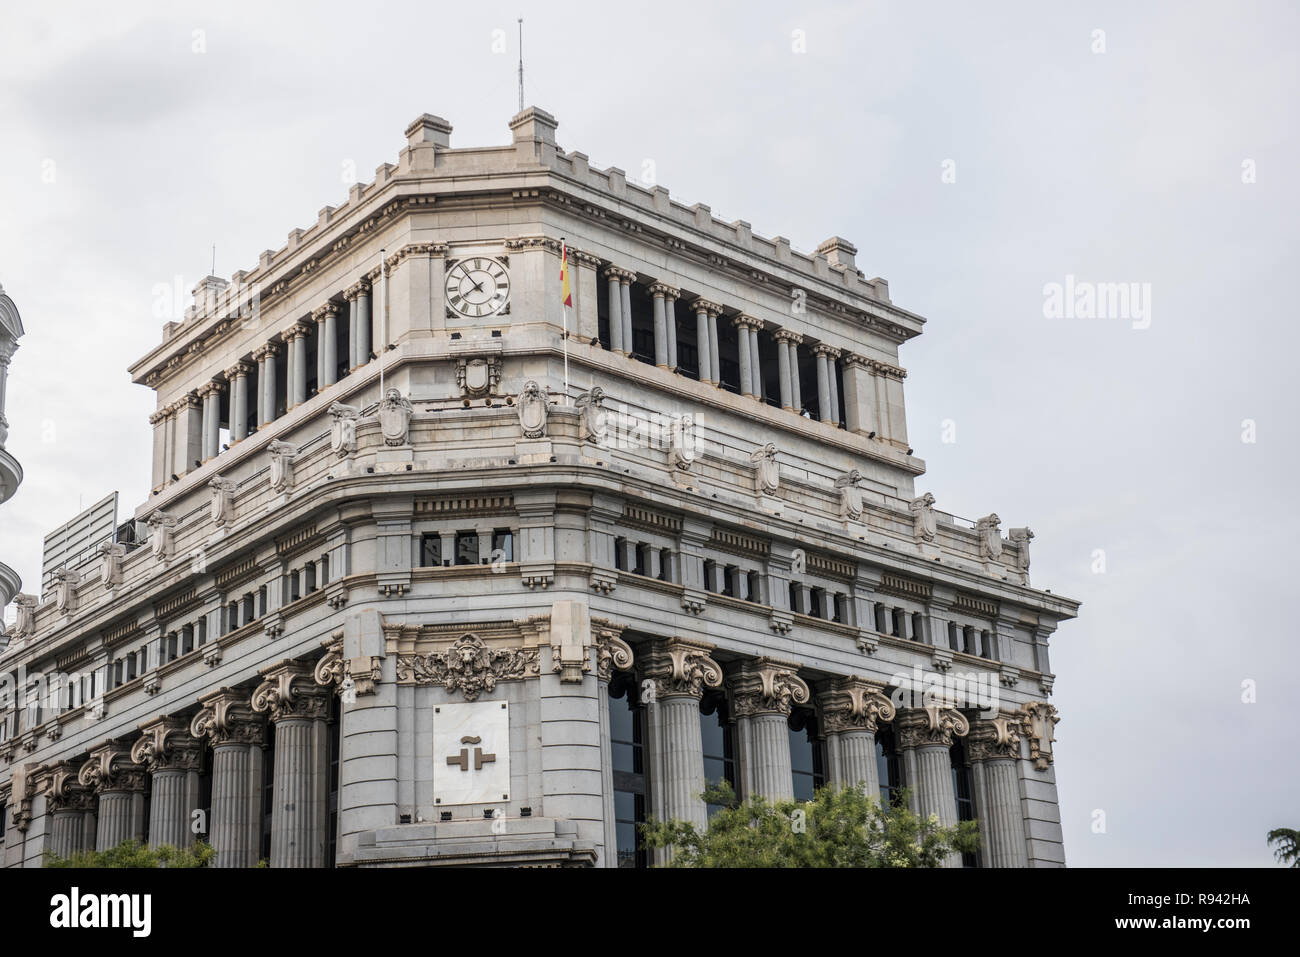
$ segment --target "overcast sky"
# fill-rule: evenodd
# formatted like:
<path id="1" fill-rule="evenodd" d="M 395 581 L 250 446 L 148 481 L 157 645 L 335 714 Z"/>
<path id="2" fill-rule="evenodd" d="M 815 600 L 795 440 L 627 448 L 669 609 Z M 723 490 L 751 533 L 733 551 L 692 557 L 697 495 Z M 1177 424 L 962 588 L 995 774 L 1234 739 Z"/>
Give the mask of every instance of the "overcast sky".
<path id="1" fill-rule="evenodd" d="M 114 489 L 128 514 L 149 493 L 152 393 L 131 383 L 125 368 L 161 340 L 154 287 L 177 283 L 186 293 L 211 265 L 226 278 L 345 198 L 350 167 L 368 182 L 377 164 L 396 161 L 407 122 L 426 111 L 451 121 L 453 146 L 505 144 L 517 105 L 515 17 L 524 15 L 527 99 L 558 117 L 560 145 L 638 175 L 648 161 L 673 196 L 808 250 L 835 233 L 854 241 L 865 274 L 888 278 L 894 302 L 929 318 L 924 335 L 903 348 L 911 442 L 930 469 L 917 483 L 950 512 L 1033 527 L 1033 584 L 1083 601 L 1080 619 L 1062 625 L 1051 646 L 1060 720 L 1055 756 L 1070 865 L 1272 865 L 1265 832 L 1300 825 L 1297 716 L 1294 568 L 1298 316 L 1284 264 L 1297 259 L 1297 12 L 1287 4 L 1199 3 L 1090 4 L 999 3 L 723 4 L 405 4 L 65 4 L 57 17 L 32 4 L 7 10 L 0 40 L 0 282 L 17 303 L 28 331 L 11 369 L 9 449 L 26 467 L 26 484 L 0 512 L 0 556 L 36 588 L 43 534 Z M 1136 282 L 1130 316 L 1050 317 L 1045 286 Z"/>

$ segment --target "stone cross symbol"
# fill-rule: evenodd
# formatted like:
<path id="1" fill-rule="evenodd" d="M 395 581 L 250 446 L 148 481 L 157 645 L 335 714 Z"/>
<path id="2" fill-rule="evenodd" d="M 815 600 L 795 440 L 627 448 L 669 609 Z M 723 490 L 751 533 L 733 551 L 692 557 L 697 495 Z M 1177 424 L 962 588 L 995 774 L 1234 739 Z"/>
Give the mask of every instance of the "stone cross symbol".
<path id="1" fill-rule="evenodd" d="M 447 764 L 453 766 L 459 766 L 463 772 L 469 770 L 469 748 L 462 748 L 458 755 L 449 755 L 446 759 Z M 496 757 L 494 753 L 485 754 L 481 747 L 474 747 L 474 770 L 481 770 L 485 763 L 492 763 L 496 761 Z M 479 745 L 482 737 L 474 736 L 466 736 L 461 738 L 461 743 L 465 745 Z"/>

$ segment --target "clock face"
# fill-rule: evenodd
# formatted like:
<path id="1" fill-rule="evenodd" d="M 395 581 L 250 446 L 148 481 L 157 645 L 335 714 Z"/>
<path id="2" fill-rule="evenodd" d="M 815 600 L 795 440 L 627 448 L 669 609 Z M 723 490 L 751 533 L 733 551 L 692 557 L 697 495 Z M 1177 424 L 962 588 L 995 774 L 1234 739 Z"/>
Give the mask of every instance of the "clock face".
<path id="1" fill-rule="evenodd" d="M 491 257 L 473 257 L 457 262 L 447 273 L 445 289 L 448 306 L 465 317 L 481 317 L 497 313 L 508 301 L 510 288 L 508 272 L 500 261 Z"/>

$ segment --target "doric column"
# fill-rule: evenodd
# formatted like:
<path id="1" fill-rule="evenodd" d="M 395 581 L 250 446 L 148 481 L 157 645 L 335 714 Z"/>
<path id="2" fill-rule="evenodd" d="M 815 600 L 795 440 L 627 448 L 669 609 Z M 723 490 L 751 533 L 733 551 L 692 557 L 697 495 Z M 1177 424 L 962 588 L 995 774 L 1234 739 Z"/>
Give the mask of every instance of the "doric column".
<path id="1" fill-rule="evenodd" d="M 96 839 L 96 851 L 104 851 L 113 848 L 127 840 L 139 840 L 143 837 L 144 813 L 145 768 L 130 761 L 130 748 L 122 742 L 108 742 L 91 752 L 90 759 L 79 769 L 78 778 L 79 783 L 94 792 L 98 798 L 98 813 Z"/>
<path id="2" fill-rule="evenodd" d="M 79 767 L 71 762 L 60 762 L 51 769 L 48 781 L 46 811 L 52 817 L 48 848 L 59 857 L 67 858 L 76 853 L 87 849 L 85 820 L 87 812 L 93 809 L 95 798 L 94 794 L 78 780 Z"/>
<path id="3" fill-rule="evenodd" d="M 834 356 L 838 355 L 838 351 L 824 344 L 819 343 L 812 348 L 817 361 L 817 384 L 819 404 L 819 420 L 826 422 L 833 422 L 834 408 L 831 395 L 831 377 L 830 364 Z"/>
<path id="4" fill-rule="evenodd" d="M 329 690 L 315 682 L 313 666 L 287 661 L 262 671 L 263 681 L 251 697 L 254 712 L 268 713 L 275 725 L 274 783 L 270 866 L 275 867 L 323 867 L 325 862 L 328 820 L 328 737 L 326 721 L 329 703 Z"/>
<path id="5" fill-rule="evenodd" d="M 370 360 L 372 332 L 371 288 L 369 283 L 363 282 L 354 287 L 355 291 L 356 317 L 356 345 L 355 364 L 354 368 L 366 365 Z"/>
<path id="6" fill-rule="evenodd" d="M 833 679 L 828 690 L 821 692 L 816 699 L 827 744 L 827 759 L 830 783 L 836 789 L 861 785 L 868 797 L 879 799 L 879 779 L 875 749 L 875 734 L 879 722 L 891 722 L 895 715 L 894 705 L 883 693 L 883 686 L 855 676 Z"/>
<path id="7" fill-rule="evenodd" d="M 810 699 L 809 687 L 797 674 L 797 665 L 766 657 L 741 663 L 728 680 L 730 713 L 736 723 L 742 800 L 759 794 L 773 801 L 793 798 L 793 776 L 790 751 L 788 719 L 795 704 L 806 704 Z"/>
<path id="8" fill-rule="evenodd" d="M 665 309 L 665 299 L 664 294 L 667 287 L 659 283 L 655 283 L 650 286 L 650 291 L 653 298 L 653 311 L 655 354 L 655 362 L 658 367 L 667 369 L 671 368 L 668 344 L 667 319 Z"/>
<path id="9" fill-rule="evenodd" d="M 162 717 L 141 726 L 142 735 L 132 747 L 131 758 L 133 762 L 146 768 L 151 776 L 149 843 L 153 847 L 168 845 L 179 848 L 189 847 L 193 840 L 192 822 L 199 805 L 199 768 L 202 744 L 190 735 L 187 722 L 171 717 Z"/>
<path id="10" fill-rule="evenodd" d="M 199 392 L 202 402 L 202 458 L 205 462 L 219 454 L 220 450 L 220 394 L 224 386 L 218 380 L 213 380 L 200 387 Z"/>
<path id="11" fill-rule="evenodd" d="M 751 344 L 748 332 L 751 319 L 743 313 L 732 318 L 732 323 L 737 333 L 739 355 L 740 387 L 741 394 L 745 396 L 752 396 L 755 392 L 752 375 L 751 350 Z"/>
<path id="12" fill-rule="evenodd" d="M 248 433 L 247 426 L 248 412 L 247 375 L 251 368 L 247 363 L 240 361 L 226 371 L 226 376 L 230 386 L 230 428 L 232 444 L 246 438 Z"/>
<path id="13" fill-rule="evenodd" d="M 954 736 L 966 736 L 970 727 L 968 720 L 957 710 L 931 705 L 901 712 L 898 719 L 899 743 L 903 756 L 906 783 L 912 792 L 911 799 L 913 810 L 923 819 L 934 815 L 941 826 L 950 827 L 958 822 L 950 753 Z M 961 858 L 955 854 L 949 856 L 945 866 L 957 866 Z"/>
<path id="14" fill-rule="evenodd" d="M 653 682 L 654 696 L 649 711 L 654 749 L 655 770 L 663 807 L 653 809 L 657 818 L 688 821 L 702 828 L 706 823 L 706 807 L 700 796 L 705 787 L 699 705 L 704 689 L 721 687 L 723 671 L 710 656 L 711 646 L 673 638 L 655 641 L 641 663 L 641 676 Z"/>
<path id="15" fill-rule="evenodd" d="M 313 316 L 317 323 L 318 361 L 318 391 L 322 391 L 327 387 L 335 384 L 337 376 L 337 330 L 336 325 L 339 308 L 336 303 L 330 302 L 314 311 Z"/>
<path id="16" fill-rule="evenodd" d="M 611 351 L 627 353 L 623 339 L 622 302 L 620 282 L 620 277 L 623 271 L 617 267 L 611 266 L 605 269 L 604 274 L 607 280 L 608 306 L 608 313 Z"/>
<path id="17" fill-rule="evenodd" d="M 279 345 L 270 342 L 256 350 L 255 354 L 259 359 L 259 383 L 262 399 L 261 412 L 259 426 L 265 426 L 276 419 L 277 404 L 276 357 L 280 351 Z"/>
<path id="18" fill-rule="evenodd" d="M 211 818 L 209 824 L 212 846 L 216 852 L 213 867 L 253 867 L 259 859 L 261 831 L 262 748 L 265 732 L 263 719 L 252 712 L 246 695 L 226 688 L 200 698 L 201 709 L 191 722 L 190 733 L 197 738 L 209 738 L 213 751 Z"/>
<path id="19" fill-rule="evenodd" d="M 1021 718 L 1018 714 L 1000 713 L 996 718 L 976 720 L 966 740 L 967 753 L 971 761 L 976 804 L 984 863 L 987 867 L 1028 867 L 1028 860 L 1016 763 L 1020 756 Z"/>
<path id="20" fill-rule="evenodd" d="M 634 346 L 631 311 L 630 290 L 631 285 L 635 278 L 635 273 L 623 269 L 619 278 L 620 282 L 621 312 L 623 328 L 623 341 L 625 353 L 630 357 L 634 351 Z"/>
<path id="21" fill-rule="evenodd" d="M 305 322 L 296 322 L 283 335 L 289 347 L 289 380 L 291 387 L 288 393 L 288 407 L 291 409 L 305 402 L 307 397 L 306 386 L 307 378 L 306 355 L 306 337 L 310 328 Z"/>

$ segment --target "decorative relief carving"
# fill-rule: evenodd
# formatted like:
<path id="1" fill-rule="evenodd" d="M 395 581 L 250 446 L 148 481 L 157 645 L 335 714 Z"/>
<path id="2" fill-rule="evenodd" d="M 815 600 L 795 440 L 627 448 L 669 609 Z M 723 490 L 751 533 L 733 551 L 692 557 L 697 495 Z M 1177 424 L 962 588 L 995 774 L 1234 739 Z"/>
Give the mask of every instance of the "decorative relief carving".
<path id="1" fill-rule="evenodd" d="M 122 563 L 125 557 L 126 549 L 124 545 L 105 541 L 100 547 L 99 554 L 101 558 L 100 579 L 104 588 L 112 590 L 122 583 Z"/>
<path id="2" fill-rule="evenodd" d="M 357 426 L 361 412 L 357 407 L 335 402 L 327 410 L 331 418 L 331 450 L 339 458 L 344 458 L 357 450 Z"/>
<path id="3" fill-rule="evenodd" d="M 462 357 L 457 361 L 457 384 L 466 397 L 480 397 L 495 393 L 499 383 L 501 367 L 499 358 L 495 356 L 474 358 Z"/>
<path id="4" fill-rule="evenodd" d="M 927 706 L 903 711 L 898 715 L 899 741 L 902 748 L 911 748 L 940 745 L 951 748 L 954 736 L 963 737 L 969 733 L 970 727 L 969 721 L 957 710 L 936 705 Z"/>
<path id="5" fill-rule="evenodd" d="M 999 527 L 1000 519 L 995 512 L 976 521 L 975 529 L 978 540 L 981 560 L 985 562 L 998 562 L 1001 556 L 1003 545 Z"/>
<path id="6" fill-rule="evenodd" d="M 577 398 L 576 407 L 580 415 L 580 438 L 585 441 L 590 441 L 599 446 L 604 444 L 607 433 L 606 413 L 602 406 L 605 396 L 604 390 L 597 385 L 590 390 L 583 393 Z"/>
<path id="7" fill-rule="evenodd" d="M 212 493 L 210 508 L 210 516 L 214 524 L 219 528 L 223 528 L 233 524 L 236 518 L 236 513 L 234 497 L 238 486 L 234 480 L 216 476 L 208 483 Z"/>
<path id="8" fill-rule="evenodd" d="M 828 733 L 857 730 L 875 732 L 880 724 L 892 721 L 896 713 L 895 705 L 883 694 L 883 687 L 856 676 L 834 679 L 829 690 L 818 695 L 818 703 L 824 731 Z"/>
<path id="9" fill-rule="evenodd" d="M 780 469 L 776 460 L 777 452 L 774 443 L 767 443 L 751 453 L 751 461 L 755 468 L 755 486 L 758 493 L 766 495 L 775 495 L 779 487 Z"/>
<path id="10" fill-rule="evenodd" d="M 1030 756 L 1037 770 L 1046 770 L 1053 761 L 1052 744 L 1055 740 L 1054 727 L 1060 721 L 1056 707 L 1048 702 L 1029 702 L 1021 707 L 1023 733 L 1029 742 Z"/>
<path id="11" fill-rule="evenodd" d="M 130 753 L 131 761 L 146 768 L 151 774 L 167 770 L 199 770 L 201 751 L 200 742 L 191 736 L 185 722 L 166 716 L 141 727 L 142 735 L 133 745 Z"/>
<path id="12" fill-rule="evenodd" d="M 914 520 L 914 537 L 917 543 L 923 542 L 930 543 L 935 542 L 937 535 L 936 519 L 932 508 L 936 501 L 934 495 L 928 492 L 909 502 L 909 508 L 913 514 Z"/>
<path id="13" fill-rule="evenodd" d="M 21 593 L 14 598 L 17 615 L 11 634 L 19 641 L 23 641 L 33 638 L 36 632 L 36 609 L 39 603 L 37 596 Z"/>
<path id="14" fill-rule="evenodd" d="M 630 646 L 614 631 L 604 630 L 597 635 L 597 673 L 599 680 L 607 681 L 611 678 L 613 670 L 626 671 L 631 670 L 634 662 L 634 654 Z"/>
<path id="15" fill-rule="evenodd" d="M 660 698 L 679 696 L 701 697 L 705 688 L 720 688 L 723 680 L 723 670 L 710 655 L 713 646 L 673 638 L 654 642 L 642 662 L 642 674 L 654 682 L 655 694 Z"/>
<path id="16" fill-rule="evenodd" d="M 1030 556 L 1029 543 L 1035 536 L 1031 529 L 1027 527 L 1017 527 L 1009 529 L 1009 541 L 1015 546 L 1016 554 L 1015 568 L 1022 575 L 1022 583 L 1028 584 L 1028 574 L 1030 566 Z"/>
<path id="17" fill-rule="evenodd" d="M 84 811 L 92 809 L 94 802 L 94 794 L 78 781 L 79 766 L 71 762 L 58 762 L 51 768 L 46 779 L 47 812 L 53 813 L 62 810 Z"/>
<path id="18" fill-rule="evenodd" d="M 853 469 L 835 479 L 835 486 L 840 492 L 840 505 L 841 517 L 854 521 L 860 520 L 864 511 L 863 490 L 865 479 L 861 472 L 857 469 Z"/>
<path id="19" fill-rule="evenodd" d="M 536 381 L 530 379 L 525 385 L 517 401 L 518 416 L 522 432 L 525 438 L 540 438 L 546 436 L 547 420 L 550 409 L 550 402 Z"/>
<path id="20" fill-rule="evenodd" d="M 80 577 L 76 571 L 65 566 L 58 568 L 53 572 L 55 601 L 58 611 L 65 616 L 76 610 L 78 588 L 80 583 Z"/>
<path id="21" fill-rule="evenodd" d="M 805 705 L 811 698 L 810 688 L 797 674 L 797 665 L 767 657 L 761 657 L 753 661 L 744 662 L 729 683 L 732 716 L 739 717 L 766 714 L 780 714 L 788 716 L 795 705 Z"/>
<path id="22" fill-rule="evenodd" d="M 297 453 L 297 449 L 293 444 L 279 440 L 274 440 L 268 444 L 267 449 L 270 456 L 269 475 L 269 482 L 272 490 L 278 493 L 284 493 L 291 490 L 294 482 L 294 463 Z"/>
<path id="23" fill-rule="evenodd" d="M 78 773 L 79 783 L 97 794 L 115 791 L 143 791 L 145 787 L 145 768 L 131 761 L 129 749 L 123 744 L 111 742 L 91 752 L 89 760 L 82 765 Z"/>
<path id="24" fill-rule="evenodd" d="M 174 552 L 174 532 L 177 522 L 175 517 L 167 513 L 159 511 L 149 515 L 146 523 L 149 530 L 149 542 L 151 553 L 155 559 L 165 561 L 170 560 Z"/>
<path id="25" fill-rule="evenodd" d="M 539 674 L 540 666 L 538 648 L 490 648 L 476 635 L 468 633 L 458 638 L 444 651 L 421 655 L 399 655 L 397 661 L 397 680 L 402 683 L 440 684 L 449 692 L 460 691 L 467 701 L 475 701 L 484 692 L 492 692 L 498 681 L 521 679 Z"/>
<path id="26" fill-rule="evenodd" d="M 413 410 L 411 403 L 395 388 L 388 388 L 379 406 L 377 414 L 386 446 L 397 447 L 407 444 L 409 436 L 409 428 Z"/>
<path id="27" fill-rule="evenodd" d="M 694 463 L 697 452 L 697 432 L 693 415 L 684 414 L 673 423 L 671 429 L 671 442 L 668 452 L 668 462 L 670 467 L 680 471 L 689 471 Z"/>
<path id="28" fill-rule="evenodd" d="M 374 694 L 376 685 L 382 680 L 382 656 L 364 656 L 348 660 L 343 657 L 343 632 L 339 631 L 322 644 L 326 654 L 315 664 L 314 677 L 317 684 L 326 687 L 332 687 L 336 693 L 353 697 Z"/>

